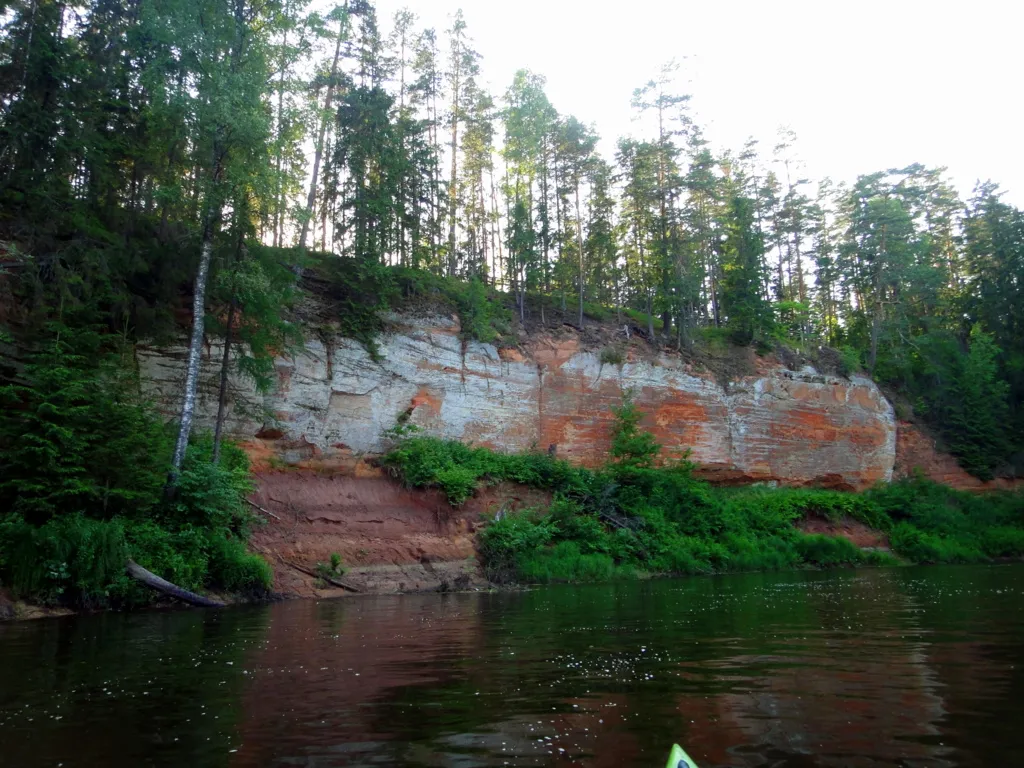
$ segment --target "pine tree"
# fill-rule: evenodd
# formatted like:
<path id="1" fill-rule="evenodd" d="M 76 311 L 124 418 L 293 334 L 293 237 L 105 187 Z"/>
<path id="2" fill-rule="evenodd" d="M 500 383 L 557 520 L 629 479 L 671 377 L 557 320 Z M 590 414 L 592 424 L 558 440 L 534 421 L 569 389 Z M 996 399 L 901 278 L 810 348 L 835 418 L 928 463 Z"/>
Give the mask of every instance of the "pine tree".
<path id="1" fill-rule="evenodd" d="M 754 202 L 736 193 L 729 202 L 726 239 L 722 247 L 722 264 L 723 278 L 721 292 L 721 306 L 726 325 L 735 343 L 747 346 L 756 340 L 768 338 L 771 330 L 771 309 L 762 292 L 764 243 L 761 234 L 757 232 L 754 214 Z"/>

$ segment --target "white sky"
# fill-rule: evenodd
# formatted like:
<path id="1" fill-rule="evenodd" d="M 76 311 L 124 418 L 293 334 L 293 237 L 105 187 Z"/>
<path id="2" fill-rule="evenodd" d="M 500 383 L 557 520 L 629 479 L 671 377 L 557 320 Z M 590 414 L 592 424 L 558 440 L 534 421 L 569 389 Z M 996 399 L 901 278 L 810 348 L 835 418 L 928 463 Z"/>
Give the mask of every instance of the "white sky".
<path id="1" fill-rule="evenodd" d="M 796 149 L 809 177 L 853 181 L 857 175 L 918 162 L 945 167 L 965 198 L 977 179 L 993 179 L 1006 191 L 1005 201 L 1024 208 L 1024 139 L 1021 135 L 1024 62 L 1024 0 L 972 0 L 968 2 L 901 0 L 777 0 L 771 1 L 583 0 L 376 0 L 383 34 L 389 33 L 394 11 L 406 5 L 419 15 L 419 25 L 445 30 L 455 9 L 462 7 L 475 48 L 481 53 L 483 78 L 497 97 L 504 93 L 518 67 L 546 76 L 548 96 L 558 111 L 594 124 L 602 137 L 602 150 L 610 159 L 616 138 L 635 130 L 629 101 L 633 90 L 656 75 L 664 61 L 678 59 L 695 116 L 716 148 L 740 149 L 748 135 L 759 139 L 762 155 L 768 160 L 778 126 L 789 125 L 799 137 Z"/>

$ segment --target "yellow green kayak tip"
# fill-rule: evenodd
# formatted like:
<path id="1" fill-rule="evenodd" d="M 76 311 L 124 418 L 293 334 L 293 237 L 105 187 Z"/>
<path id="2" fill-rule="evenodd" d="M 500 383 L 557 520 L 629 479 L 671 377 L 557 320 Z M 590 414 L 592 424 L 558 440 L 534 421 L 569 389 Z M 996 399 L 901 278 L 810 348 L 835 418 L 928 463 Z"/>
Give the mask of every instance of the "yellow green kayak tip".
<path id="1" fill-rule="evenodd" d="M 696 764 L 679 745 L 674 744 L 670 753 L 666 768 L 698 768 Z"/>

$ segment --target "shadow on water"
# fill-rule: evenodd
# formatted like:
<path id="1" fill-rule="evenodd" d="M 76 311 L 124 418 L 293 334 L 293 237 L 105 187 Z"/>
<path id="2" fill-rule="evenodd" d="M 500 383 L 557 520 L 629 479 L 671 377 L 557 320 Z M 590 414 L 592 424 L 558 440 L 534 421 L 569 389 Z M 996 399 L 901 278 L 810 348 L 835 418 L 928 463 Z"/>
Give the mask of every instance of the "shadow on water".
<path id="1" fill-rule="evenodd" d="M 662 765 L 670 742 L 681 741 L 701 766 L 982 766 L 1018 764 L 1024 739 L 1024 565 L 768 574 L 546 588 L 524 593 L 372 597 L 203 612 L 91 616 L 0 626 L 0 765 L 418 766 L 584 765 L 589 767 Z"/>

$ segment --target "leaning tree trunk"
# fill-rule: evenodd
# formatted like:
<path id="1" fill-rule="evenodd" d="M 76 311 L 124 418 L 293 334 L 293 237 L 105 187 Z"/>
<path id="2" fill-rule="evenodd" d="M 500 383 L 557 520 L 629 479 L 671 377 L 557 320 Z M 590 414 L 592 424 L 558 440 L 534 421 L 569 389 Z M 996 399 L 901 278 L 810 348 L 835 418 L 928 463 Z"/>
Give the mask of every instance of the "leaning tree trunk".
<path id="1" fill-rule="evenodd" d="M 225 607 L 223 602 L 202 596 L 179 587 L 159 577 L 131 560 L 126 564 L 126 570 L 129 575 L 149 588 L 192 605 L 203 607 Z"/>
<path id="2" fill-rule="evenodd" d="M 211 209 L 203 230 L 199 265 L 193 292 L 193 323 L 188 353 L 186 379 L 178 436 L 174 451 L 167 489 L 169 494 L 173 493 L 185 456 L 193 420 L 204 334 L 206 287 L 213 247 L 213 236 L 216 220 L 216 213 Z"/>

